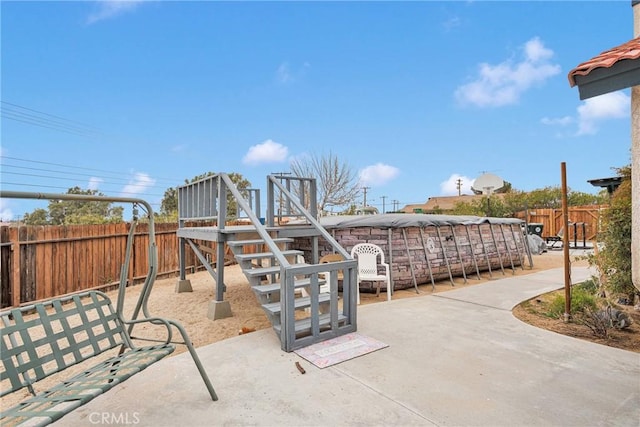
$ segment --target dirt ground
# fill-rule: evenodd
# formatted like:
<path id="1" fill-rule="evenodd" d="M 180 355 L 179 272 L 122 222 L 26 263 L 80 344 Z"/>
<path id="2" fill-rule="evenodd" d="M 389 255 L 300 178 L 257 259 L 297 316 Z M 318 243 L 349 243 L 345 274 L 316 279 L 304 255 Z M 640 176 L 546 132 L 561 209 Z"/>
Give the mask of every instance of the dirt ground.
<path id="1" fill-rule="evenodd" d="M 586 326 L 574 320 L 567 321 L 547 315 L 549 305 L 556 295 L 564 295 L 564 289 L 554 292 L 541 295 L 523 303 L 514 308 L 513 313 L 515 317 L 534 326 L 568 336 L 634 352 L 640 353 L 640 311 L 629 305 L 616 305 L 615 308 L 626 313 L 633 323 L 627 328 L 620 330 L 612 328 L 608 330 L 607 338 L 598 337 Z"/>
<path id="2" fill-rule="evenodd" d="M 534 326 L 572 337 L 589 341 L 600 344 L 640 353 L 640 311 L 635 310 L 633 306 L 625 306 L 619 305 L 616 308 L 627 313 L 633 322 L 631 326 L 622 330 L 610 329 L 606 338 L 598 338 L 587 326 L 571 321 L 567 323 L 560 319 L 550 317 L 545 314 L 547 305 L 551 300 L 555 293 L 550 293 L 535 298 L 516 307 L 513 312 L 515 317 Z M 560 293 L 564 294 L 563 289 Z"/>
<path id="3" fill-rule="evenodd" d="M 242 330 L 249 331 L 270 328 L 270 324 L 240 269 L 236 264 L 225 268 L 225 280 L 227 287 L 224 299 L 229 300 L 233 316 L 229 318 L 212 321 L 207 318 L 208 306 L 215 297 L 215 282 L 206 270 L 186 276 L 191 282 L 193 292 L 175 293 L 176 277 L 156 281 L 149 303 L 151 314 L 180 321 L 188 332 L 196 347 L 219 341 L 239 334 Z M 535 326 L 578 338 L 633 351 L 640 352 L 640 313 L 631 307 L 623 308 L 636 320 L 631 327 L 622 331 L 613 331 L 608 340 L 596 338 L 586 326 L 550 318 L 544 315 L 544 305 L 542 301 L 549 296 L 532 299 L 525 309 L 522 304 L 514 309 L 514 315 L 521 320 Z M 526 263 L 524 268 L 516 268 L 514 275 L 518 276 L 563 266 L 563 256 L 556 251 L 533 256 L 533 269 Z M 419 286 L 419 294 L 413 288 L 394 292 L 394 299 L 419 297 L 449 290 L 453 287 L 449 280 L 436 282 L 436 288 L 434 292 L 430 284 Z M 475 285 L 514 274 L 510 269 L 505 269 L 505 275 L 500 270 L 494 271 L 492 279 L 487 272 L 482 273 L 479 280 L 476 275 L 468 275 L 467 284 L 462 277 L 454 279 L 456 288 Z M 379 297 L 368 293 L 361 293 L 361 304 L 385 303 L 386 295 L 383 291 Z M 128 289 L 126 309 L 130 313 L 133 308 L 141 287 L 135 286 Z M 573 265 L 587 266 L 586 261 L 572 258 Z M 184 346 L 179 346 L 175 353 L 184 352 Z M 112 299 L 116 299 L 116 292 L 111 292 Z"/>

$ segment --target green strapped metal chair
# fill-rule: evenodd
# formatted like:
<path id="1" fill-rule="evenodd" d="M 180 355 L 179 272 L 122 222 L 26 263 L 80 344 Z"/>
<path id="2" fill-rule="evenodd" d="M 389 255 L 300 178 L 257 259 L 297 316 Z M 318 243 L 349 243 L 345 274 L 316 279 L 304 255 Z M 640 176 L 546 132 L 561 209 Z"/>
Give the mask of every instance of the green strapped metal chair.
<path id="1" fill-rule="evenodd" d="M 0 191 L 0 197 L 114 201 L 133 203 L 146 209 L 149 216 L 149 270 L 131 319 L 126 321 L 123 314 L 127 277 L 135 226 L 135 220 L 130 228 L 124 262 L 122 266 L 117 304 L 115 308 L 107 295 L 101 291 L 90 290 L 0 312 L 0 348 L 2 364 L 0 368 L 0 397 L 27 388 L 32 395 L 13 407 L 1 409 L 0 420 L 2 427 L 25 423 L 29 425 L 47 425 L 172 353 L 176 344 L 186 345 L 213 401 L 218 398 L 186 331 L 178 322 L 149 315 L 147 303 L 157 272 L 157 252 L 151 207 L 142 200 L 94 196 L 9 192 Z M 93 367 L 83 368 L 75 375 L 39 393 L 35 389 L 38 381 L 102 354 L 106 355 Z M 142 322 L 167 329 L 165 340 L 150 340 L 132 335 L 133 328 Z M 133 343 L 138 340 L 155 341 L 152 345 L 137 346 Z M 174 328 L 180 333 L 182 341 L 172 341 Z M 137 319 L 141 311 L 143 316 Z"/>
<path id="2" fill-rule="evenodd" d="M 3 426 L 28 420 L 30 424 L 43 425 L 56 420 L 174 351 L 175 346 L 171 344 L 171 324 L 161 319 L 142 319 L 134 323 L 149 322 L 162 323 L 167 329 L 167 341 L 153 346 L 135 347 L 127 333 L 124 322 L 120 319 L 106 294 L 98 291 L 88 291 L 63 299 L 58 299 L 6 311 L 0 314 L 2 322 L 2 364 L 1 377 L 9 381 L 10 388 L 1 391 L 3 395 L 27 387 L 33 396 L 2 412 L 0 422 Z M 122 345 L 127 350 L 81 372 L 77 375 L 37 394 L 33 386 L 40 380 L 107 351 Z M 28 316 L 33 310 L 38 316 Z"/>

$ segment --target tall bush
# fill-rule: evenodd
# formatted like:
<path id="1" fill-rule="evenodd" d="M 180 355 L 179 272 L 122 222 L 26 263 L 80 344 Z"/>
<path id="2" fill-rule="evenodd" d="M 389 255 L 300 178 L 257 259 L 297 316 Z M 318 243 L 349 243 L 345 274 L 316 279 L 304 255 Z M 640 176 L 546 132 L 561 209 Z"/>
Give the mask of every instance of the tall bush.
<path id="1" fill-rule="evenodd" d="M 623 294 L 629 297 L 631 302 L 637 291 L 632 282 L 631 251 L 631 228 L 632 210 L 631 187 L 631 167 L 627 166 L 616 170 L 623 180 L 611 197 L 610 206 L 603 214 L 602 221 L 602 231 L 598 239 L 604 245 L 597 255 L 591 258 L 591 263 L 596 265 L 602 276 L 605 290 L 614 294 Z"/>

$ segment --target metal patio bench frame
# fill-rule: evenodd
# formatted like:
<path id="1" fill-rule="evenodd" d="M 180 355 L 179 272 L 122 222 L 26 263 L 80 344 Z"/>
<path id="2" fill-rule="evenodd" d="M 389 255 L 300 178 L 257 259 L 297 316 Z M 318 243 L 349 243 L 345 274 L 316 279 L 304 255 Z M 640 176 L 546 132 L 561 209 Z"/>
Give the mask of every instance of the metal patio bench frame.
<path id="1" fill-rule="evenodd" d="M 0 379 L 2 386 L 0 398 L 26 388 L 32 394 L 16 405 L 0 411 L 0 425 L 5 426 L 24 424 L 42 426 L 53 422 L 172 353 L 178 343 L 187 347 L 213 401 L 218 398 L 186 331 L 178 322 L 149 315 L 147 301 L 157 273 L 157 250 L 154 237 L 153 212 L 148 204 L 141 199 L 109 198 L 101 196 L 65 195 L 0 191 L 0 197 L 130 202 L 145 209 L 149 217 L 149 271 L 131 320 L 124 320 L 123 310 L 130 257 L 136 221 L 132 222 L 128 237 L 124 263 L 122 267 L 116 309 L 107 294 L 97 290 L 89 290 L 5 310 L 0 313 L 0 350 L 1 354 Z M 103 354 L 101 359 L 95 366 L 81 369 L 75 376 L 61 381 L 46 390 L 35 392 L 39 381 L 73 366 Z M 133 326 L 145 323 L 166 328 L 165 340 L 149 339 L 132 335 Z M 137 346 L 133 343 L 138 340 L 153 341 L 153 345 Z M 182 341 L 172 342 L 174 328 L 180 333 Z M 114 355 L 104 354 L 111 349 Z M 144 316 L 137 319 L 141 310 Z"/>

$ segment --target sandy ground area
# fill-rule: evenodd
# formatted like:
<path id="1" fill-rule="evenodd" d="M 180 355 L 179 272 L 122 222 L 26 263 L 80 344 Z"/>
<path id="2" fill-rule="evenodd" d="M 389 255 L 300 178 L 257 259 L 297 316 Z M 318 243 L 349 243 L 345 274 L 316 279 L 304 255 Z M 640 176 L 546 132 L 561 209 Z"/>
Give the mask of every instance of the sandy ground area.
<path id="1" fill-rule="evenodd" d="M 178 321 L 185 327 L 193 343 L 197 347 L 225 339 L 239 334 L 242 329 L 255 330 L 270 328 L 271 324 L 259 304 L 239 266 L 232 265 L 225 268 L 225 280 L 227 287 L 225 298 L 230 304 L 233 316 L 229 318 L 213 321 L 207 318 L 209 303 L 215 299 L 215 282 L 208 272 L 202 271 L 186 276 L 191 282 L 193 292 L 175 293 L 177 278 L 169 278 L 156 281 L 149 302 L 150 314 Z M 462 277 L 454 278 L 455 287 L 473 286 L 484 282 L 514 275 L 530 274 L 539 271 L 563 266 L 563 257 L 560 250 L 533 256 L 533 268 L 526 261 L 524 268 L 518 267 L 513 271 L 509 268 L 505 268 L 504 275 L 500 269 L 494 271 L 491 278 L 488 272 L 482 272 L 479 280 L 476 274 L 468 275 L 466 285 Z M 418 294 L 414 288 L 396 291 L 392 299 L 419 297 L 453 289 L 450 280 L 436 281 L 436 287 L 433 291 L 431 284 L 420 285 Z M 126 313 L 131 313 L 139 295 L 141 286 L 135 286 L 128 289 L 125 309 Z M 386 303 L 386 295 L 384 291 L 379 295 L 361 292 L 361 304 Z M 572 258 L 574 265 L 587 265 L 585 261 Z M 176 349 L 176 355 L 185 350 L 183 345 Z M 114 301 L 118 293 L 114 291 L 109 293 Z"/>

